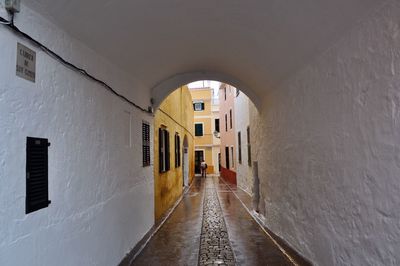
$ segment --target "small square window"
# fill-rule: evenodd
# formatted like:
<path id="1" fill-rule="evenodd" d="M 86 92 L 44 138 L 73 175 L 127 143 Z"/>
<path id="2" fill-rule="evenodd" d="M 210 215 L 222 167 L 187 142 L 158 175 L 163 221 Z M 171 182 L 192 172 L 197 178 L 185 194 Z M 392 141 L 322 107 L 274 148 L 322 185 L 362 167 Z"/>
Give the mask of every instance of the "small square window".
<path id="1" fill-rule="evenodd" d="M 204 102 L 202 101 L 195 101 L 197 102 L 193 102 L 193 105 L 194 111 L 203 111 L 205 107 Z"/>
<path id="2" fill-rule="evenodd" d="M 196 123 L 195 126 L 195 136 L 203 136 L 203 124 L 201 123 Z"/>

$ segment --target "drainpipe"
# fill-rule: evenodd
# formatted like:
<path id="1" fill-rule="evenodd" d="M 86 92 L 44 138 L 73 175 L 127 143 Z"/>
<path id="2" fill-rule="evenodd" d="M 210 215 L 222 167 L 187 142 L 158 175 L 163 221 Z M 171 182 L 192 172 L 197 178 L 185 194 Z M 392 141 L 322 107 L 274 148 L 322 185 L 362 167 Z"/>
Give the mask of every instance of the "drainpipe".
<path id="1" fill-rule="evenodd" d="M 254 161 L 252 166 L 253 174 L 253 208 L 258 214 L 259 212 L 260 193 L 259 183 L 260 184 L 258 173 L 258 162 L 256 161 Z"/>

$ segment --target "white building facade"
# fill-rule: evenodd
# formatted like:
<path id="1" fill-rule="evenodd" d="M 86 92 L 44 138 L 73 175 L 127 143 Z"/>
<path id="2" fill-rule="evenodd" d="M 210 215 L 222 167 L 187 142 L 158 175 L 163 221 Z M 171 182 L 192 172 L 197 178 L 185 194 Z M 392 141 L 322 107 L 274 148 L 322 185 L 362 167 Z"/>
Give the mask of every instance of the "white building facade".
<path id="1" fill-rule="evenodd" d="M 251 140 L 250 135 L 251 131 L 250 124 L 250 116 L 249 111 L 250 105 L 254 106 L 250 99 L 242 92 L 238 90 L 237 95 L 234 101 L 235 108 L 235 118 L 236 150 L 236 170 L 237 186 L 246 192 L 252 195 L 252 187 L 253 183 L 252 170 L 251 145 L 250 142 Z"/>
<path id="2" fill-rule="evenodd" d="M 30 42 L 1 25 L 0 30 L 0 127 L 1 131 L 0 154 L 0 265 L 31 265 L 35 266 L 52 265 L 97 265 L 101 266 L 118 265 L 124 257 L 142 238 L 154 224 L 154 190 L 152 165 L 143 168 L 142 159 L 142 122 L 153 125 L 153 116 L 133 107 L 97 83 L 59 63 Z M 149 92 L 122 69 L 111 63 L 38 13 L 23 5 L 16 19 L 17 26 L 79 66 L 84 66 L 89 72 L 105 81 L 133 101 L 142 104 L 148 102 Z M 26 214 L 26 179 L 27 137 L 47 138 L 51 145 L 48 149 L 48 196 L 51 203 L 48 207 Z M 17 43 L 22 44 L 36 53 L 35 83 L 16 76 Z M 8 17 L 0 1 L 0 17 Z"/>

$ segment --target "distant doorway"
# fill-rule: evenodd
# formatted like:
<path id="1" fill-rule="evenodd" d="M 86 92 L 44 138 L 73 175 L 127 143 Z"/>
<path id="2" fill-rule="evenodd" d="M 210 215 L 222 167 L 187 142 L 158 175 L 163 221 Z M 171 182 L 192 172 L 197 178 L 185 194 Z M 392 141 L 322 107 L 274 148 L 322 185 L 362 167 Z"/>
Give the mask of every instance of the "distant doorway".
<path id="1" fill-rule="evenodd" d="M 189 185 L 189 159 L 188 146 L 188 142 L 186 134 L 183 141 L 183 159 L 182 163 L 183 177 L 183 186 L 186 187 Z"/>
<path id="2" fill-rule="evenodd" d="M 226 169 L 230 169 L 230 164 L 229 151 L 229 147 L 225 147 L 225 161 L 226 161 L 225 163 Z"/>
<path id="3" fill-rule="evenodd" d="M 195 153 L 195 172 L 196 174 L 200 174 L 201 172 L 200 165 L 201 163 L 204 159 L 204 151 L 202 150 L 196 150 Z"/>

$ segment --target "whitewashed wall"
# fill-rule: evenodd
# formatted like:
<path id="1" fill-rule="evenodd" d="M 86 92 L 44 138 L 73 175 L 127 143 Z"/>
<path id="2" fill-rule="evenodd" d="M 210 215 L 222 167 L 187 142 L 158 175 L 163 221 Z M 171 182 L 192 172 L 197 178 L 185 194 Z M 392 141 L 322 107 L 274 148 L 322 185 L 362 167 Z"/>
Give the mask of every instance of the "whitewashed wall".
<path id="1" fill-rule="evenodd" d="M 235 121 L 236 141 L 238 141 L 238 132 L 241 132 L 241 156 L 243 162 L 239 163 L 239 146 L 237 142 L 236 149 L 236 158 L 235 156 L 237 166 L 236 171 L 237 185 L 242 189 L 248 193 L 252 195 L 253 176 L 252 178 L 252 168 L 248 164 L 248 157 L 247 134 L 247 127 L 250 126 L 250 116 L 249 112 L 250 105 L 253 105 L 247 96 L 242 92 L 240 92 L 239 96 L 235 98 Z"/>
<path id="2" fill-rule="evenodd" d="M 282 237 L 317 265 L 400 265 L 400 70 L 400 1 L 389 1 L 362 21 L 336 44 L 264 98 L 260 121 L 252 114 L 253 140 L 254 154 L 259 161 L 259 169 L 266 222 L 270 229 Z"/>
<path id="3" fill-rule="evenodd" d="M 152 167 L 141 168 L 141 125 L 142 119 L 152 122 L 152 117 L 138 111 L 114 96 L 103 88 L 60 64 L 25 40 L 20 38 L 0 24 L 0 130 L 1 134 L 0 149 L 0 266 L 35 265 L 39 266 L 50 265 L 117 265 L 125 255 L 153 225 L 154 215 Z M 75 63 L 86 68 L 92 73 L 110 83 L 134 101 L 146 107 L 150 97 L 148 91 L 120 70 L 39 15 L 23 6 L 22 11 L 16 18 L 16 25 Z M 48 138 L 52 144 L 49 150 L 49 190 L 51 206 L 25 216 L 25 148 L 27 136 Z M 35 84 L 15 76 L 16 42 L 21 42 L 37 52 L 37 79 Z M 0 5 L 0 16 L 7 16 Z"/>

